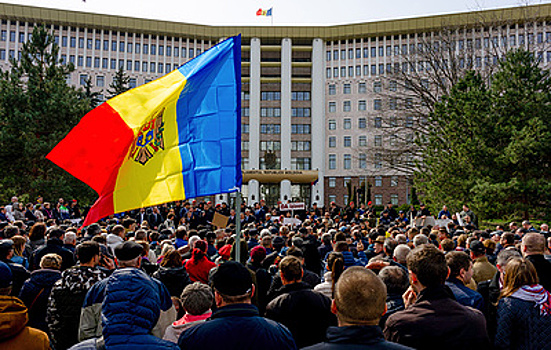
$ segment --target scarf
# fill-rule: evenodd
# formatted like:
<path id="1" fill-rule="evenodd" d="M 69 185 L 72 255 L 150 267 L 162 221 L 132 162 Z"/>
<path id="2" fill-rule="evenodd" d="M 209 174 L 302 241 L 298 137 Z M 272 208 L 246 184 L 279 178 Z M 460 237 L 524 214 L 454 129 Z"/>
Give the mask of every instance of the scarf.
<path id="1" fill-rule="evenodd" d="M 551 310 L 551 294 L 540 285 L 538 283 L 533 285 L 526 285 L 521 287 L 510 296 L 523 300 L 536 303 L 540 310 L 540 315 L 545 316 L 550 314 Z"/>
<path id="2" fill-rule="evenodd" d="M 185 314 L 181 319 L 174 322 L 173 321 L 173 326 L 177 326 L 182 325 L 189 323 L 194 322 L 205 320 L 211 317 L 212 313 L 213 312 L 209 309 L 204 313 L 200 315 L 192 315 L 188 313 Z"/>

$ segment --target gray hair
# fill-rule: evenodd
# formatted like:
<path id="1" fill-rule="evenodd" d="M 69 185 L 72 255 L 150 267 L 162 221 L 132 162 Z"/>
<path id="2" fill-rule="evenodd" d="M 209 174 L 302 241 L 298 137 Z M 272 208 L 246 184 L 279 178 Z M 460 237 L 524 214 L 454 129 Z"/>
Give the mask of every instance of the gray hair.
<path id="1" fill-rule="evenodd" d="M 414 237 L 413 242 L 414 246 L 416 247 L 420 246 L 424 244 L 428 244 L 429 242 L 428 237 L 423 234 L 419 234 Z"/>
<path id="2" fill-rule="evenodd" d="M 209 286 L 199 282 L 196 282 L 187 286 L 186 286 L 182 293 L 180 298 L 181 300 L 183 309 L 188 313 L 192 315 L 200 315 L 206 312 L 210 309 L 213 304 L 214 298 L 211 288 Z"/>
<path id="3" fill-rule="evenodd" d="M 404 244 L 399 244 L 394 250 L 393 256 L 396 260 L 399 263 L 405 265 L 407 256 L 411 250 L 412 249 L 408 246 Z"/>
<path id="4" fill-rule="evenodd" d="M 63 239 L 64 244 L 69 244 L 75 242 L 76 242 L 76 235 L 74 232 L 68 231 L 67 231 L 64 236 L 64 241 Z"/>
<path id="5" fill-rule="evenodd" d="M 330 245 L 332 240 L 332 236 L 331 233 L 324 233 L 321 237 L 322 244 L 323 243 L 327 245 Z"/>
<path id="6" fill-rule="evenodd" d="M 395 238 L 399 244 L 406 244 L 407 242 L 407 238 L 405 234 L 399 233 L 401 234 L 397 234 Z"/>
<path id="7" fill-rule="evenodd" d="M 390 294 L 397 294 L 401 295 L 408 289 L 409 285 L 409 277 L 407 273 L 403 268 L 396 266 L 389 266 L 382 268 L 378 275 L 379 277 L 387 287 L 387 292 Z"/>
<path id="8" fill-rule="evenodd" d="M 497 257 L 496 264 L 500 266 L 502 268 L 504 268 L 511 259 L 517 257 L 521 257 L 521 254 L 515 249 L 504 249 L 499 253 Z"/>

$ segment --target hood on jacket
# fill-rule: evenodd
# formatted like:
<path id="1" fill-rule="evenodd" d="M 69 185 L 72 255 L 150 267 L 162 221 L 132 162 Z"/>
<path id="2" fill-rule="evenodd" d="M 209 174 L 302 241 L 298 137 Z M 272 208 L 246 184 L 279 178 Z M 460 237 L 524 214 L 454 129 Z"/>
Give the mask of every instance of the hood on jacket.
<path id="1" fill-rule="evenodd" d="M 57 270 L 47 269 L 42 269 L 31 272 L 30 281 L 41 288 L 48 287 L 52 286 L 55 282 L 61 278 L 61 272 Z"/>
<path id="2" fill-rule="evenodd" d="M 0 340 L 10 338 L 22 331 L 28 322 L 27 309 L 23 302 L 17 298 L 8 296 L 0 296 Z"/>
<path id="3" fill-rule="evenodd" d="M 93 285 L 106 277 L 106 274 L 101 270 L 88 267 L 84 266 L 79 266 L 63 271 L 61 278 L 61 282 L 56 283 L 61 283 L 61 287 L 68 290 L 73 293 L 77 293 L 84 292 L 88 291 Z"/>

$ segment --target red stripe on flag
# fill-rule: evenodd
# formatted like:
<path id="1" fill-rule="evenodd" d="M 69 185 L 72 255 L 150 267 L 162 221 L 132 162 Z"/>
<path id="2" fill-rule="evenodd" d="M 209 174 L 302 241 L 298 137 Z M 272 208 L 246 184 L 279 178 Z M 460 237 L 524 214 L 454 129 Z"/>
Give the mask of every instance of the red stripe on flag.
<path id="1" fill-rule="evenodd" d="M 100 214 L 104 214 L 109 206 L 112 214 L 113 212 L 112 193 L 114 189 L 119 169 L 125 158 L 134 138 L 134 133 L 114 109 L 107 102 L 103 104 L 86 114 L 79 123 L 46 157 L 88 185 L 97 192 L 100 197 L 91 211 Z M 94 220 L 100 219 L 102 215 Z M 90 221 L 88 217 L 86 222 Z"/>

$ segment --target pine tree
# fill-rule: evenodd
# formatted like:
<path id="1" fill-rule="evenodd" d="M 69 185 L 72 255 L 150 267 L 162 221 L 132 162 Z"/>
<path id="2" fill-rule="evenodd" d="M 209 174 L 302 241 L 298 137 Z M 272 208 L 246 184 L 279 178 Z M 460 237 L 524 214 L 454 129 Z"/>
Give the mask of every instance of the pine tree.
<path id="1" fill-rule="evenodd" d="M 114 97 L 130 89 L 129 82 L 130 84 L 130 77 L 126 73 L 122 65 L 121 65 L 115 74 L 113 78 L 113 82 L 109 86 L 110 88 L 106 90 L 109 94 L 109 99 Z"/>
<path id="2" fill-rule="evenodd" d="M 0 166 L 3 174 L 0 180 L 0 197 L 5 201 L 12 195 L 29 195 L 33 198 L 38 195 L 49 197 L 77 197 L 85 202 L 92 199 L 94 194 L 88 187 L 46 159 L 47 154 L 70 130 L 89 109 L 87 101 L 81 98 L 81 93 L 67 84 L 66 78 L 75 68 L 71 65 L 63 65 L 58 59 L 59 48 L 54 42 L 54 38 L 44 26 L 34 27 L 32 39 L 22 45 L 21 60 L 11 59 L 11 70 L 0 73 L 0 145 Z"/>
<path id="3" fill-rule="evenodd" d="M 88 101 L 90 110 L 91 109 L 93 109 L 102 103 L 101 94 L 104 90 L 98 91 L 92 91 L 93 88 L 91 76 L 85 82 L 84 89 L 82 92 L 82 97 Z"/>

